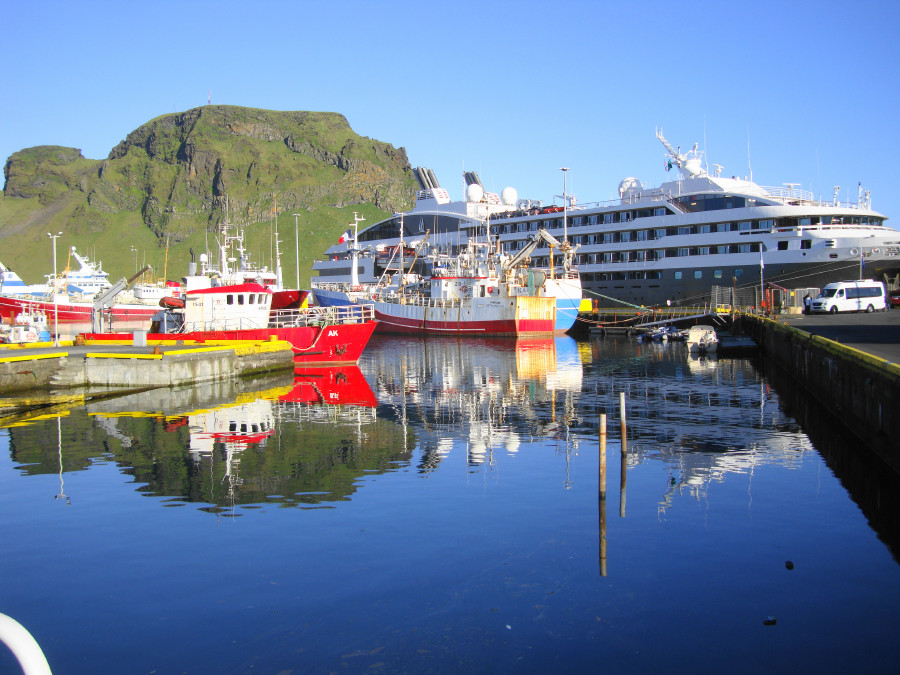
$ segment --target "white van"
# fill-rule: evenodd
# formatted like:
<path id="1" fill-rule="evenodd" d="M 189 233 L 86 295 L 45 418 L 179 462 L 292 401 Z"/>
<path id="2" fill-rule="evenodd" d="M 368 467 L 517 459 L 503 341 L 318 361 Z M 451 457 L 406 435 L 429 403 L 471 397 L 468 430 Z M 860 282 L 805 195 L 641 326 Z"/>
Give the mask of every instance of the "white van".
<path id="1" fill-rule="evenodd" d="M 869 312 L 886 310 L 885 289 L 882 282 L 871 280 L 859 280 L 857 281 L 844 281 L 827 284 L 822 290 L 819 296 L 811 302 L 811 312 L 831 312 L 864 311 Z"/>

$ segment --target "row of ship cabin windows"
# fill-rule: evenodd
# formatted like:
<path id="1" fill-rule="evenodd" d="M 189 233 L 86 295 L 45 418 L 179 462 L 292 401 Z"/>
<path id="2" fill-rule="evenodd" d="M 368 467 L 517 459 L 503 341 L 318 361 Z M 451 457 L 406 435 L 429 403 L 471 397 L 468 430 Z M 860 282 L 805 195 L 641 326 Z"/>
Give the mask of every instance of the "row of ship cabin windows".
<path id="1" fill-rule="evenodd" d="M 775 225 L 775 219 L 762 219 L 757 221 L 727 222 L 689 226 L 661 228 L 604 234 L 603 236 L 632 236 L 639 240 L 650 240 L 672 235 L 695 234 L 736 231 L 747 231 L 757 229 L 772 229 Z M 569 217 L 567 225 L 574 228 L 602 224 L 612 224 L 632 221 L 636 218 L 667 215 L 668 211 L 664 208 L 651 209 Z M 821 225 L 856 224 L 873 225 L 882 225 L 883 219 L 869 216 L 838 215 L 807 217 L 786 219 L 781 225 L 792 227 L 807 227 Z M 534 231 L 541 229 L 563 229 L 563 218 L 547 219 L 505 224 L 497 228 L 500 234 Z M 615 241 L 628 241 L 629 239 L 616 239 Z"/>
<path id="2" fill-rule="evenodd" d="M 656 208 L 604 213 L 569 217 L 566 224 L 570 227 L 592 226 L 600 224 L 610 224 L 626 222 L 630 222 L 638 218 L 657 216 L 664 216 L 670 213 L 666 208 Z M 564 227 L 562 218 L 555 218 L 551 219 L 534 220 L 502 225 L 495 228 L 502 234 L 506 234 L 518 232 L 535 231 L 539 229 L 560 229 Z"/>
<path id="3" fill-rule="evenodd" d="M 580 275 L 583 283 L 607 281 L 650 280 L 661 280 L 670 274 L 672 280 L 679 281 L 690 278 L 697 279 L 703 279 L 705 275 L 704 270 L 683 271 L 679 270 L 674 272 L 650 271 L 587 273 Z M 706 270 L 706 278 L 731 281 L 725 277 L 725 270 L 715 269 L 710 273 Z M 744 269 L 737 268 L 732 271 L 733 280 L 740 280 L 744 274 Z"/>
<path id="4" fill-rule="evenodd" d="M 581 265 L 592 264 L 641 262 L 656 261 L 667 258 L 724 254 L 759 253 L 760 249 L 760 243 L 744 243 L 713 246 L 685 247 L 666 249 L 622 251 L 595 253 L 580 253 L 575 255 L 575 264 Z M 549 266 L 549 256 L 539 257 L 533 258 L 536 266 Z M 800 249 L 811 249 L 811 240 L 801 240 Z M 788 250 L 789 241 L 778 242 L 777 250 Z M 561 264 L 561 257 L 555 255 L 555 264 Z"/>
<path id="5" fill-rule="evenodd" d="M 705 234 L 759 230 L 770 230 L 775 227 L 775 219 L 763 219 L 756 221 L 747 221 L 716 223 L 685 226 L 607 232 L 583 235 L 575 235 L 570 238 L 573 244 L 618 243 L 633 241 L 647 241 L 660 239 L 666 236 Z M 531 223 L 519 223 L 501 228 L 501 234 L 539 229 L 535 227 L 526 227 L 540 221 L 535 221 Z M 550 226 L 544 225 L 544 229 L 562 228 L 561 219 L 558 225 Z M 525 245 L 524 240 L 518 249 Z M 542 221 L 548 223 L 552 221 Z"/>

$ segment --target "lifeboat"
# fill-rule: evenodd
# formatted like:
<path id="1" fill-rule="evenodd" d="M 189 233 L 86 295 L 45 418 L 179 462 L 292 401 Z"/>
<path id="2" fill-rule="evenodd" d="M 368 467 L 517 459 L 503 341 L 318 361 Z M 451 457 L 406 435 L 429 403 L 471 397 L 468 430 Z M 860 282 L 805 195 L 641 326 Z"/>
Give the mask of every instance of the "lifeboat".
<path id="1" fill-rule="evenodd" d="M 184 308 L 185 302 L 183 298 L 174 297 L 170 296 L 165 296 L 160 299 L 159 303 L 160 307 L 167 309 L 179 309 Z"/>

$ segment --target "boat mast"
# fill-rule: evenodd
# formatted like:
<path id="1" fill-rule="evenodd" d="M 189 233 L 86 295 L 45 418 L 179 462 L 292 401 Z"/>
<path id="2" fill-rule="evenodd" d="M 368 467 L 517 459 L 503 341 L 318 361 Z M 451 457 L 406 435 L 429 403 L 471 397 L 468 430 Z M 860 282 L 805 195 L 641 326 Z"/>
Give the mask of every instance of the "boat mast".
<path id="1" fill-rule="evenodd" d="M 568 241 L 567 236 L 567 211 L 569 202 L 566 187 L 566 181 L 567 173 L 570 169 L 567 167 L 561 167 L 559 170 L 563 172 L 564 184 L 564 188 L 562 196 L 563 202 L 563 241 L 564 243 Z"/>
<path id="2" fill-rule="evenodd" d="M 358 269 L 358 254 L 359 250 L 358 245 L 358 223 L 364 221 L 365 217 L 360 217 L 357 212 L 354 212 L 354 221 L 351 225 L 354 229 L 351 253 L 351 287 L 355 287 L 359 286 Z"/>
<path id="3" fill-rule="evenodd" d="M 400 282 L 399 287 L 401 290 L 405 286 L 404 263 L 404 213 L 400 212 L 400 241 L 399 245 L 400 249 Z"/>
<path id="4" fill-rule="evenodd" d="M 274 200 L 274 234 L 275 256 L 276 289 L 283 290 L 282 269 L 281 264 L 280 241 L 278 235 L 277 212 L 277 196 L 273 194 Z"/>

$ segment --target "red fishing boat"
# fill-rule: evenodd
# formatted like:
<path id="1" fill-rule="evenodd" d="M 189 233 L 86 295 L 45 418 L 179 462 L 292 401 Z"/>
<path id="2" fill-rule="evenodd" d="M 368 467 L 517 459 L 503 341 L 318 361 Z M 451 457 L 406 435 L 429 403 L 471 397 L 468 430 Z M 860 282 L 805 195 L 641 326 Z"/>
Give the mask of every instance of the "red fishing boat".
<path id="1" fill-rule="evenodd" d="M 374 311 L 371 306 L 361 305 L 329 308 L 311 307 L 296 309 L 271 309 L 273 294 L 271 289 L 252 283 L 222 286 L 209 286 L 209 277 L 189 275 L 183 303 L 166 301 L 152 319 L 150 331 L 146 335 L 147 344 L 202 344 L 215 341 L 255 341 L 275 339 L 290 342 L 296 361 L 305 364 L 356 364 L 375 327 Z M 113 332 L 80 333 L 81 341 L 99 343 L 132 342 L 143 334 Z"/>

